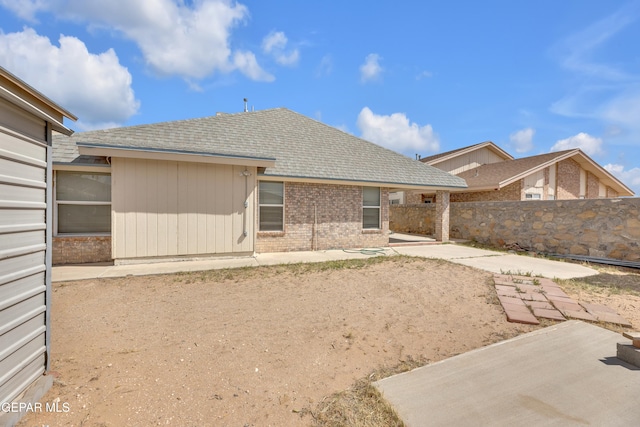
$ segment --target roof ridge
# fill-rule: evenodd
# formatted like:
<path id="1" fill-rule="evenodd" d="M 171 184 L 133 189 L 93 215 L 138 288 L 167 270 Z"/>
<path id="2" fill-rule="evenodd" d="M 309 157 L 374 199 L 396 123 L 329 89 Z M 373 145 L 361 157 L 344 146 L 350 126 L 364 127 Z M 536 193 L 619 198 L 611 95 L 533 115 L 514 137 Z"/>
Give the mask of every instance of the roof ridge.
<path id="1" fill-rule="evenodd" d="M 206 116 L 156 122 L 115 127 L 104 129 L 98 129 L 79 132 L 75 132 L 74 136 L 78 136 L 92 134 L 109 133 L 113 131 L 126 130 L 153 127 L 161 125 L 174 124 L 209 120 L 227 117 L 236 117 L 248 114 L 252 115 L 280 110 L 292 111 L 282 107 L 273 108 L 255 111 L 227 113 L 217 113 L 213 115 Z"/>

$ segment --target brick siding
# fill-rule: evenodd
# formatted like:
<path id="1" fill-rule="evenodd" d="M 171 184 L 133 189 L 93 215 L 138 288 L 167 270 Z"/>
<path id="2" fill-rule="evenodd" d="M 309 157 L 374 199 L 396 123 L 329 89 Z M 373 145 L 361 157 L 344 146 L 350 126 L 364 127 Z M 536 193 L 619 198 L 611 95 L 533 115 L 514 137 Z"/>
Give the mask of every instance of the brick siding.
<path id="1" fill-rule="evenodd" d="M 53 265 L 73 264 L 91 263 L 98 262 L 108 262 L 112 260 L 111 253 L 111 236 L 57 236 L 53 238 L 52 249 L 52 261 Z"/>
<path id="2" fill-rule="evenodd" d="M 451 202 L 463 202 L 486 201 L 518 201 L 522 199 L 523 185 L 523 180 L 518 181 L 508 185 L 498 191 L 486 191 L 462 193 L 451 193 Z"/>
<path id="3" fill-rule="evenodd" d="M 284 232 L 257 232 L 255 251 L 259 253 L 272 252 L 321 250 L 343 248 L 379 247 L 388 245 L 389 207 L 387 188 L 381 188 L 381 230 L 362 230 L 362 187 L 358 186 L 316 184 L 306 183 L 295 183 L 285 182 L 285 216 Z"/>
<path id="4" fill-rule="evenodd" d="M 580 195 L 580 165 L 572 159 L 567 159 L 557 163 L 557 192 L 556 199 L 561 200 L 578 199 Z"/>
<path id="5" fill-rule="evenodd" d="M 586 174 L 587 178 L 586 193 L 586 199 L 595 199 L 599 198 L 599 181 L 597 177 L 588 171 Z"/>

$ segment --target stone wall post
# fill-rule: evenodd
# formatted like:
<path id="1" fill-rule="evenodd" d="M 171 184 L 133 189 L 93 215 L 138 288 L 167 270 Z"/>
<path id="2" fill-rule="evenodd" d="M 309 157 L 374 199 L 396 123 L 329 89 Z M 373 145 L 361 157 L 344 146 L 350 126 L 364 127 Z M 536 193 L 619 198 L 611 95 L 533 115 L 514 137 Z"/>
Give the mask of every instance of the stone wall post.
<path id="1" fill-rule="evenodd" d="M 436 204 L 435 227 L 435 236 L 437 241 L 442 242 L 449 242 L 450 206 L 450 192 L 438 190 L 436 193 Z"/>

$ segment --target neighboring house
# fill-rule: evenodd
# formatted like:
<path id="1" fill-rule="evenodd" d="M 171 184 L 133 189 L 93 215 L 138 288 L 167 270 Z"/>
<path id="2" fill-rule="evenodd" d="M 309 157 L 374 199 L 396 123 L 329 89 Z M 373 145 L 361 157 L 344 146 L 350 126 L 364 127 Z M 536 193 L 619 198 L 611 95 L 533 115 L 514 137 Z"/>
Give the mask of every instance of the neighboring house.
<path id="1" fill-rule="evenodd" d="M 54 139 L 55 211 L 54 263 L 101 261 L 114 259 L 118 263 L 144 258 L 242 254 L 258 252 L 311 250 L 380 246 L 388 245 L 388 189 L 431 191 L 465 188 L 462 179 L 286 109 L 280 109 L 219 115 L 203 118 L 80 133 L 70 137 L 61 136 Z"/>
<path id="2" fill-rule="evenodd" d="M 516 159 L 491 142 L 484 142 L 475 145 L 420 159 L 424 163 L 435 167 L 464 179 L 468 185 L 467 189 L 452 190 L 450 202 L 485 201 L 553 200 L 607 198 L 635 195 L 630 189 L 579 149 L 574 149 Z M 434 192 L 410 192 L 406 194 L 407 203 L 428 203 L 434 200 Z"/>
<path id="3" fill-rule="evenodd" d="M 69 135 L 73 132 L 63 124 L 64 117 L 75 120 L 74 116 L 0 66 L 0 406 L 0 425 L 14 425 L 21 415 L 9 404 L 25 397 L 21 397 L 27 388 L 32 387 L 28 394 L 34 401 L 20 400 L 24 403 L 32 403 L 38 400 L 51 385 L 53 378 L 42 376 L 49 368 L 50 359 L 51 249 L 52 231 L 51 208 L 51 144 L 53 131 Z"/>

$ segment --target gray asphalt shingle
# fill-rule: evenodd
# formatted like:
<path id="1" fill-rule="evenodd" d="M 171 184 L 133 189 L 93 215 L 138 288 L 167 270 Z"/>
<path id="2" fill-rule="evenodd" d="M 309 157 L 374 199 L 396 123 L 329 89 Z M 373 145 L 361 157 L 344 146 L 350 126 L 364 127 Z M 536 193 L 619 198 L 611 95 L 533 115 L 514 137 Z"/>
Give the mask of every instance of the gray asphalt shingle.
<path id="1" fill-rule="evenodd" d="M 338 180 L 379 183 L 389 185 L 433 186 L 452 188 L 466 188 L 464 180 L 450 174 L 284 108 L 220 115 L 202 118 L 78 133 L 70 137 L 58 136 L 54 138 L 53 160 L 57 163 L 87 163 L 89 158 L 80 159 L 76 143 L 104 144 L 109 146 L 156 150 L 171 150 L 276 159 L 276 165 L 265 170 L 264 175 L 278 177 Z"/>

